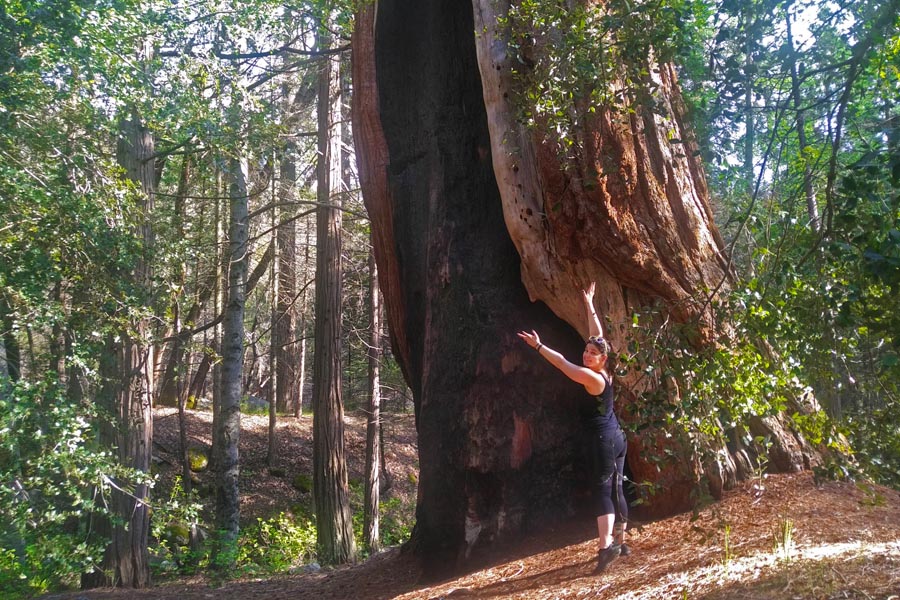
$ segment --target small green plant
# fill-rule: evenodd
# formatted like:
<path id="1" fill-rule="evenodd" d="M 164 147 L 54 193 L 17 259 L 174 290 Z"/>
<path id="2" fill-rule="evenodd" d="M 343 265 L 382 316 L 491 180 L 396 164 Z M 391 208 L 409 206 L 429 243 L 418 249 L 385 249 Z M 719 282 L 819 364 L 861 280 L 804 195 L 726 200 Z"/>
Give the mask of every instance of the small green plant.
<path id="1" fill-rule="evenodd" d="M 235 540 L 227 530 L 219 530 L 216 535 L 212 543 L 212 550 L 209 565 L 212 571 L 211 576 L 214 582 L 218 583 L 236 576 L 242 575 L 248 569 L 240 568 L 239 561 L 240 548 L 239 546 L 240 540 Z"/>
<path id="2" fill-rule="evenodd" d="M 883 493 L 882 493 L 873 485 L 864 481 L 856 483 L 858 489 L 862 491 L 864 495 L 864 499 L 859 502 L 864 506 L 879 507 L 886 506 L 887 500 Z"/>
<path id="3" fill-rule="evenodd" d="M 757 455 L 754 467 L 754 473 L 753 480 L 758 489 L 763 489 L 769 462 L 769 452 L 773 442 L 767 437 L 758 436 L 754 439 L 754 443 L 760 450 Z"/>
<path id="4" fill-rule="evenodd" d="M 381 501 L 379 505 L 379 535 L 382 547 L 391 546 L 401 544 L 409 539 L 414 521 L 415 505 L 411 502 L 404 502 L 401 498 L 391 497 Z M 363 482 L 351 482 L 351 504 L 354 514 L 354 535 L 359 551 L 364 553 L 363 510 Z"/>
<path id="5" fill-rule="evenodd" d="M 733 551 L 731 541 L 731 534 L 732 530 L 730 525 L 726 523 L 723 528 L 723 565 L 727 567 L 733 559 Z"/>
<path id="6" fill-rule="evenodd" d="M 773 534 L 774 553 L 780 558 L 788 562 L 792 560 L 794 546 L 793 535 L 793 520 L 787 517 L 782 516 L 779 521 Z"/>

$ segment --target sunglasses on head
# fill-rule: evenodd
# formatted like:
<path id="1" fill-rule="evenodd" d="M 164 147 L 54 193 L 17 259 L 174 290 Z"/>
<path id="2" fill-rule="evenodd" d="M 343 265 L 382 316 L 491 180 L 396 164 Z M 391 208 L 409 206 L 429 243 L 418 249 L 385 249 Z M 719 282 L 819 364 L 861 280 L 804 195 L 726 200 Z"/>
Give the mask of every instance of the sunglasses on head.
<path id="1" fill-rule="evenodd" d="M 590 336 L 586 342 L 593 344 L 600 349 L 603 353 L 608 353 L 609 349 L 609 343 L 601 336 Z"/>

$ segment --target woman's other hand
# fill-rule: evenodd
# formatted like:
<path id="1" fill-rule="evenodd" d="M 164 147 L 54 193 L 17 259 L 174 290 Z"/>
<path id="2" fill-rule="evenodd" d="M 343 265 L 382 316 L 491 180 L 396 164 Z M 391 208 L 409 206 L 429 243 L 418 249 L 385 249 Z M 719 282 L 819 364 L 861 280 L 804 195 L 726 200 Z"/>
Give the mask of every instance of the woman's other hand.
<path id="1" fill-rule="evenodd" d="M 541 344 L 539 336 L 535 330 L 531 330 L 531 332 L 521 331 L 516 334 L 527 344 L 532 348 L 536 348 Z"/>

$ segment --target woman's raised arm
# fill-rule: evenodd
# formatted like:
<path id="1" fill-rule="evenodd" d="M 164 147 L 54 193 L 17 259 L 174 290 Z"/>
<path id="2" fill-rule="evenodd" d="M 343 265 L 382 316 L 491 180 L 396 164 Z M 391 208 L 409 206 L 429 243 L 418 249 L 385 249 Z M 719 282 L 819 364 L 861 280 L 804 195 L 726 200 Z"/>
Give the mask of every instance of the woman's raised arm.
<path id="1" fill-rule="evenodd" d="M 595 283 L 591 282 L 587 289 L 582 290 L 582 295 L 589 331 L 589 335 L 595 337 L 603 337 L 603 331 L 602 326 L 593 303 L 593 299 L 595 290 Z"/>

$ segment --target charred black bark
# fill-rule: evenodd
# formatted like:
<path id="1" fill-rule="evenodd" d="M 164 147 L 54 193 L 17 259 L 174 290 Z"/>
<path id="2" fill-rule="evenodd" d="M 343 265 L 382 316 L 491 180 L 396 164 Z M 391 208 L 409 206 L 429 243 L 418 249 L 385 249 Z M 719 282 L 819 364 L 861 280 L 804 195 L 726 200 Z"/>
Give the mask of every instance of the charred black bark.
<path id="1" fill-rule="evenodd" d="M 406 307 L 391 330 L 404 332 L 409 359 L 404 368 L 414 395 L 419 438 L 420 474 L 417 521 L 410 545 L 426 561 L 427 572 L 438 577 L 459 563 L 477 543 L 571 513 L 585 477 L 579 441 L 582 389 L 569 383 L 516 338 L 516 330 L 538 328 L 549 344 L 575 355 L 580 353 L 580 338 L 541 304 L 532 304 L 521 282 L 519 257 L 507 233 L 492 166 L 489 136 L 475 51 L 471 5 L 457 2 L 405 3 L 391 1 L 378 3 L 375 62 L 381 120 L 389 157 L 387 174 L 393 219 L 395 268 L 399 269 L 400 295 L 385 302 Z"/>

